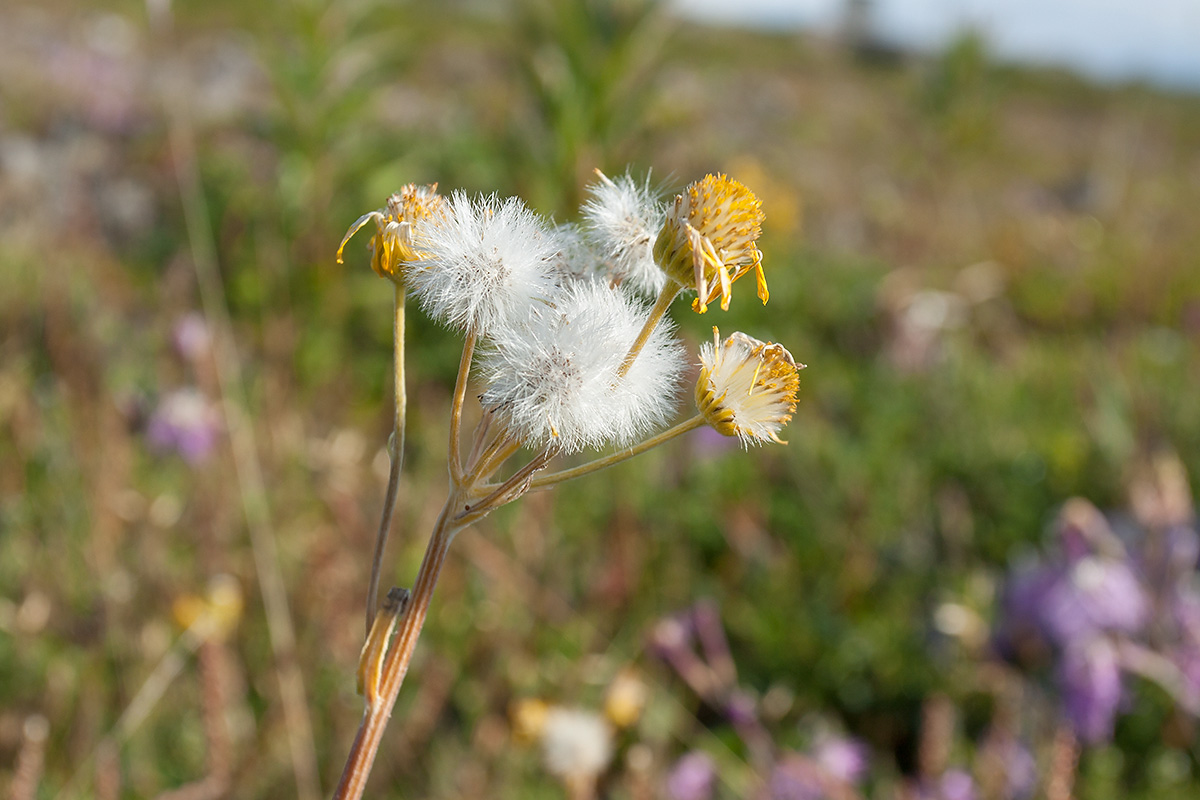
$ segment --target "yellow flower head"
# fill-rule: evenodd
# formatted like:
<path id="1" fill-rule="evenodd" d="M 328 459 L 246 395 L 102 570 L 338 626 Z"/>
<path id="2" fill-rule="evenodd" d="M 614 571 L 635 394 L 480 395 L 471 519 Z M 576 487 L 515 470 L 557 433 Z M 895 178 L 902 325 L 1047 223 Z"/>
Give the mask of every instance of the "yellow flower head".
<path id="1" fill-rule="evenodd" d="M 758 297 L 766 304 L 769 296 L 761 264 L 762 254 L 755 246 L 765 216 L 758 198 L 744 185 L 721 174 L 710 174 L 688 186 L 684 194 L 678 195 L 654 246 L 654 257 L 670 278 L 685 287 L 694 287 L 698 295 L 692 308 L 702 314 L 707 310 L 707 303 L 720 296 L 722 310 L 728 310 L 732 283 L 752 269 L 756 271 Z"/>
<path id="2" fill-rule="evenodd" d="M 721 343 L 718 329 L 713 327 L 714 342 L 701 348 L 701 369 L 695 392 L 697 406 L 709 424 L 722 435 L 739 437 L 744 445 L 771 441 L 782 443 L 777 434 L 791 418 L 799 385 L 798 370 L 803 368 L 782 345 L 763 342 L 737 331 Z"/>
<path id="3" fill-rule="evenodd" d="M 371 267 L 382 277 L 397 280 L 403 264 L 421 258 L 423 254 L 414 247 L 414 233 L 424 221 L 440 217 L 445 213 L 443 197 L 436 192 L 437 184 L 425 185 L 408 184 L 389 197 L 385 208 L 364 214 L 348 230 L 337 251 L 337 263 L 343 263 L 343 251 L 350 238 L 370 221 L 375 221 L 378 230 L 371 241 L 372 257 Z"/>

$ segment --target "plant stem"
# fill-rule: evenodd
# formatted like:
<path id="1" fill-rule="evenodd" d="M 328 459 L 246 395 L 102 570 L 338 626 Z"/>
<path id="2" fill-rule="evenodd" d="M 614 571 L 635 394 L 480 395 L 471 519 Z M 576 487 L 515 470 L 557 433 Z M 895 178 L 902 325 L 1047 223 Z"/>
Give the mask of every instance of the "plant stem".
<path id="1" fill-rule="evenodd" d="M 394 426 L 389 449 L 390 464 L 388 483 L 372 561 L 366 608 L 366 630 L 369 635 L 376 614 L 379 579 L 397 497 L 404 455 L 406 419 L 405 338 L 405 307 L 406 293 L 402 283 L 396 282 L 395 287 L 394 335 L 394 389 L 395 407 Z"/>
<path id="2" fill-rule="evenodd" d="M 465 339 L 456 381 L 450 420 L 449 451 L 449 468 L 451 479 L 457 486 L 462 484 L 463 474 L 460 444 L 460 434 L 462 413 L 468 379 L 477 336 L 475 330 L 469 330 Z"/>
<path id="3" fill-rule="evenodd" d="M 677 425 L 625 450 L 605 456 L 577 467 L 533 478 L 528 488 L 533 489 L 554 485 L 620 463 L 681 435 L 704 425 L 705 421 L 702 415 L 697 415 Z"/>
<path id="4" fill-rule="evenodd" d="M 680 286 L 673 281 L 668 281 L 661 292 L 647 319 L 617 372 L 617 377 L 622 378 L 626 375 L 655 328 L 681 290 Z"/>
<path id="5" fill-rule="evenodd" d="M 407 609 L 400 619 L 398 632 L 384 662 L 376 700 L 368 705 L 334 796 L 334 800 L 357 800 L 361 798 L 371 771 L 386 725 L 396 701 L 430 605 L 436 583 L 444 563 L 450 544 L 460 527 L 451 523 L 451 509 L 460 505 L 461 496 L 456 487 L 452 492 L 435 526 L 421 564 Z"/>

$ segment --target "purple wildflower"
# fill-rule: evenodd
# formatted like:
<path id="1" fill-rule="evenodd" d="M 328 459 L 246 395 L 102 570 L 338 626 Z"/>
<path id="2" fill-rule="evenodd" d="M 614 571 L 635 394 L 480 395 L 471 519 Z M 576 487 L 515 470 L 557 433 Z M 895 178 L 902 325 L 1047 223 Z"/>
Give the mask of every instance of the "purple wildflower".
<path id="1" fill-rule="evenodd" d="M 212 345 L 212 336 L 204 316 L 194 311 L 179 318 L 172 331 L 172 338 L 175 349 L 183 358 L 190 362 L 195 362 L 206 356 Z"/>
<path id="2" fill-rule="evenodd" d="M 1042 613 L 1045 629 L 1057 643 L 1065 647 L 1077 639 L 1098 632 L 1138 633 L 1146 623 L 1150 608 L 1147 596 L 1137 577 L 1127 563 L 1110 558 L 1091 556 L 1079 559 L 1064 572 L 1045 595 Z"/>
<path id="3" fill-rule="evenodd" d="M 1061 577 L 1061 571 L 1039 564 L 1020 566 L 1010 578 L 1004 590 L 1002 604 L 1002 619 L 996 634 L 996 646 L 1003 655 L 1024 663 L 1040 660 L 1038 656 L 1044 656 L 1049 638 L 1045 629 L 1042 616 L 1047 597 Z"/>
<path id="4" fill-rule="evenodd" d="M 671 770 L 666 779 L 666 795 L 671 800 L 708 800 L 712 797 L 714 784 L 716 777 L 716 768 L 711 758 L 701 751 L 692 751 L 680 758 Z"/>
<path id="5" fill-rule="evenodd" d="M 1038 786 L 1038 774 L 1036 760 L 1030 750 L 1022 743 L 1013 738 L 1003 748 L 1003 765 L 1007 786 L 1007 796 L 1019 800 L 1033 796 Z"/>
<path id="6" fill-rule="evenodd" d="M 857 784 L 864 776 L 868 767 L 868 753 L 866 745 L 859 740 L 847 737 L 825 736 L 818 741 L 813 750 L 813 757 L 820 767 L 839 781 L 850 784 Z"/>
<path id="7" fill-rule="evenodd" d="M 210 455 L 216 444 L 221 428 L 221 417 L 218 411 L 201 392 L 192 387 L 173 391 L 164 397 L 148 422 L 147 437 L 153 447 L 161 451 L 175 451 L 190 464 L 199 464 Z"/>
<path id="8" fill-rule="evenodd" d="M 794 753 L 785 756 L 778 761 L 771 774 L 769 788 L 771 800 L 820 800 L 826 797 L 825 789 L 825 781 L 812 761 L 805 757 Z"/>
<path id="9" fill-rule="evenodd" d="M 725 713 L 730 722 L 736 726 L 749 726 L 758 724 L 757 702 L 753 695 L 742 689 L 736 689 L 729 696 L 725 706 Z"/>
<path id="10" fill-rule="evenodd" d="M 938 783 L 938 791 L 937 795 L 938 800 L 975 800 L 977 795 L 974 781 L 969 773 L 961 769 L 950 769 L 943 774 Z"/>
<path id="11" fill-rule="evenodd" d="M 1090 743 L 1097 743 L 1111 738 L 1115 716 L 1122 697 L 1122 685 L 1118 654 L 1112 643 L 1101 637 L 1096 637 L 1089 640 L 1075 643 L 1065 649 L 1060 666 L 1060 680 L 1062 688 L 1065 714 L 1081 739 Z"/>

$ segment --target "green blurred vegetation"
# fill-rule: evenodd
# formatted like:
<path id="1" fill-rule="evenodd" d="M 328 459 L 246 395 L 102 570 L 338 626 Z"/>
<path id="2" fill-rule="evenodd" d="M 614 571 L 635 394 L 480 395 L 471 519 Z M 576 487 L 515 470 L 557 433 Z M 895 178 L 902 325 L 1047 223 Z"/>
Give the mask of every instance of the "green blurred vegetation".
<path id="1" fill-rule="evenodd" d="M 793 698 L 773 725 L 784 743 L 813 715 L 835 720 L 874 748 L 880 793 L 914 768 L 923 704 L 944 693 L 963 708 L 957 749 L 967 752 L 993 709 L 982 650 L 936 631 L 932 612 L 950 600 L 990 617 L 1003 570 L 1041 541 L 1058 505 L 1073 495 L 1121 509 L 1132 463 L 1165 447 L 1200 476 L 1200 179 L 1200 98 L 995 65 L 973 37 L 933 59 L 866 65 L 829 41 L 683 26 L 646 3 L 509 3 L 213 3 L 179 6 L 171 35 L 152 34 L 140 5 L 120 9 L 131 45 L 118 53 L 92 34 L 115 18 L 65 2 L 16 8 L 5 43 L 28 34 L 28 43 L 0 60 L 6 90 L 0 127 L 9 159 L 33 151 L 38 171 L 26 180 L 9 168 L 0 204 L 0 763 L 13 764 L 25 715 L 43 713 L 52 725 L 41 797 L 55 797 L 73 775 L 85 797 L 101 743 L 180 631 L 171 606 L 221 572 L 240 579 L 247 610 L 225 653 L 239 740 L 231 797 L 294 797 L 274 669 L 229 453 L 196 468 L 146 449 L 139 422 L 163 392 L 213 377 L 171 354 L 170 330 L 182 313 L 200 308 L 160 92 L 187 92 L 202 182 L 298 634 L 320 773 L 326 786 L 338 775 L 361 710 L 353 689 L 368 559 L 383 486 L 378 467 L 390 424 L 390 288 L 373 275 L 357 239 L 340 267 L 332 257 L 345 227 L 405 181 L 521 196 L 559 221 L 571 219 L 592 168 L 649 170 L 673 189 L 709 170 L 727 170 L 763 197 L 769 306 L 739 291 L 729 313 L 675 314 L 691 343 L 707 340 L 712 325 L 782 342 L 808 366 L 786 446 L 741 453 L 696 437 L 502 511 L 460 538 L 376 768 L 375 796 L 561 797 L 558 786 L 508 733 L 508 704 L 525 695 L 596 707 L 608 679 L 633 663 L 651 688 L 650 706 L 623 748 L 646 745 L 656 776 L 684 749 L 714 746 L 703 710 L 643 648 L 653 621 L 705 596 L 717 600 L 744 684 Z M 410 313 L 410 447 L 388 582 L 411 581 L 444 489 L 446 411 L 460 344 L 446 331 Z M 1200 784 L 1195 734 L 1152 697 L 1119 724 L 1115 745 L 1082 755 L 1079 792 L 1088 799 L 1190 797 Z M 190 663 L 143 724 L 119 743 L 122 797 L 150 796 L 204 776 L 203 693 Z M 131 100 L 117 123 L 90 106 L 66 50 L 91 48 Z M 615 766 L 611 797 L 632 797 L 630 768 Z M 120 217 L 115 200 L 132 191 L 145 206 Z"/>

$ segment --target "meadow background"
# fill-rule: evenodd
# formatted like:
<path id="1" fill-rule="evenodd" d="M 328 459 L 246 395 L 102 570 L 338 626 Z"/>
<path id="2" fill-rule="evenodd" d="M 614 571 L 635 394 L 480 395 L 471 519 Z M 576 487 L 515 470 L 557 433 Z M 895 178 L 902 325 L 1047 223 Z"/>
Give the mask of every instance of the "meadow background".
<path id="1" fill-rule="evenodd" d="M 1006 583 L 1022 563 L 1055 558 L 1058 511 L 1075 496 L 1130 522 L 1117 527 L 1131 553 L 1144 548 L 1146 486 L 1185 528 L 1200 453 L 1200 96 L 996 64 L 982 40 L 964 35 L 939 54 L 911 57 L 876 43 L 695 26 L 640 2 L 361 2 L 81 4 L 50 0 L 8 5 L 0 35 L 0 782 L 15 797 L 321 797 L 335 783 L 361 714 L 354 682 L 370 553 L 385 481 L 391 413 L 391 292 L 356 239 L 341 266 L 333 255 L 347 226 L 407 181 L 519 196 L 558 221 L 572 220 L 593 171 L 651 173 L 670 192 L 710 171 L 727 171 L 762 197 L 769 306 L 740 291 L 728 313 L 674 313 L 693 348 L 717 325 L 783 343 L 807 366 L 787 445 L 745 452 L 706 431 L 498 512 L 458 538 L 373 776 L 372 797 L 554 798 L 566 791 L 514 728 L 513 705 L 530 698 L 599 711 L 616 675 L 633 675 L 646 699 L 599 784 L 604 798 L 682 797 L 671 778 L 686 753 L 704 752 L 716 771 L 712 797 L 809 797 L 774 773 L 808 769 L 822 743 L 851 736 L 870 766 L 828 796 L 956 798 L 945 776 L 968 775 L 975 797 L 1053 797 L 1066 780 L 1080 798 L 1190 798 L 1200 791 L 1200 747 L 1189 705 L 1157 682 L 1129 675 L 1113 733 L 1083 742 L 1066 732 L 1052 654 L 1023 660 L 997 645 Z M 447 409 L 460 346 L 453 335 L 411 312 L 408 457 L 384 584 L 411 581 L 444 495 Z M 661 625 L 692 608 L 718 615 L 737 674 L 706 698 L 662 654 Z M 165 403 L 182 389 L 213 437 L 181 443 L 154 432 Z M 285 589 L 295 646 L 273 647 L 261 591 L 265 569 Z M 1038 775 L 1019 787 L 996 743 L 1019 743 Z M 229 625 L 197 634 L 216 579 Z M 747 735 L 725 701 L 746 697 L 764 741 Z"/>

